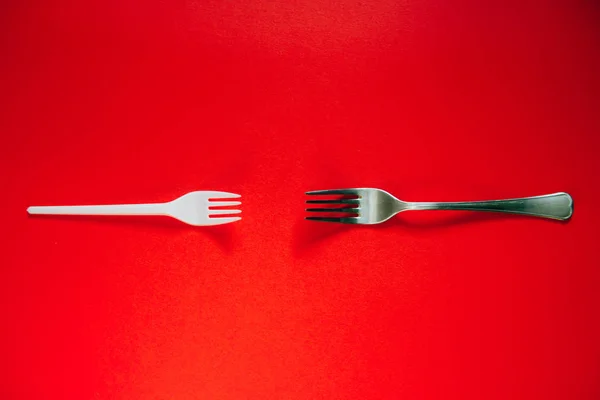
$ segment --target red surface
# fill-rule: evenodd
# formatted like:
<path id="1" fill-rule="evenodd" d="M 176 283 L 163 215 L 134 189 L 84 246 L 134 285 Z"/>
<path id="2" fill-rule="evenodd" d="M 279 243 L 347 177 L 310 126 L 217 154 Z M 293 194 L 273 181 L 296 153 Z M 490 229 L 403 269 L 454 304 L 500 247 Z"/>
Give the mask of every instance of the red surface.
<path id="1" fill-rule="evenodd" d="M 14 1 L 1 4 L 0 168 L 1 206 L 0 292 L 2 321 L 0 397 L 6 399 L 600 399 L 600 264 L 598 254 L 600 39 L 600 7 L 592 1 L 534 2 L 360 1 L 141 1 Z M 355 186 L 381 187 L 406 200 L 453 200 L 498 198 L 568 191 L 577 205 L 573 219 L 566 224 L 530 218 L 438 212 L 405 215 L 380 226 L 354 228 L 303 221 L 305 190 Z M 243 221 L 216 228 L 192 228 L 170 220 L 27 218 L 27 205 L 165 201 L 191 190 L 224 190 L 243 194 Z"/>

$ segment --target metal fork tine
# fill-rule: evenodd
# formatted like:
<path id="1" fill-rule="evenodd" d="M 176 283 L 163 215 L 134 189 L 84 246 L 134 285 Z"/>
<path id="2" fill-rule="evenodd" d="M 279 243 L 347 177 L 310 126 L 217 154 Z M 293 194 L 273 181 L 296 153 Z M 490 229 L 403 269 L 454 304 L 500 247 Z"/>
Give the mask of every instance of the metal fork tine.
<path id="1" fill-rule="evenodd" d="M 359 199 L 336 199 L 332 200 L 307 200 L 306 203 L 309 204 L 359 204 Z"/>
<path id="2" fill-rule="evenodd" d="M 309 212 L 320 212 L 341 213 L 353 213 L 358 214 L 360 209 L 356 208 L 307 208 L 306 211 Z"/>
<path id="3" fill-rule="evenodd" d="M 306 192 L 306 195 L 358 195 L 358 191 L 355 189 L 335 189 L 331 190 L 326 190 L 312 191 Z"/>
<path id="4" fill-rule="evenodd" d="M 357 224 L 358 222 L 358 218 L 356 217 L 332 218 L 334 217 L 307 217 L 304 219 L 308 220 L 324 222 L 333 222 L 340 223 L 353 224 Z"/>

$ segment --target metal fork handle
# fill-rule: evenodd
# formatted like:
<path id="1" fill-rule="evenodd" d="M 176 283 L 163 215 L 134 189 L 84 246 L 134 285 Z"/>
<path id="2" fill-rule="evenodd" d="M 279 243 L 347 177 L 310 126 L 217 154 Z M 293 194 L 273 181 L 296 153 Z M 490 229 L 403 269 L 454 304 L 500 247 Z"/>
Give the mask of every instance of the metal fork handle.
<path id="1" fill-rule="evenodd" d="M 407 210 L 458 210 L 500 212 L 516 214 L 521 214 L 538 217 L 561 220 L 566 220 L 570 218 L 573 212 L 573 202 L 572 198 L 569 194 L 562 192 L 552 194 L 523 198 L 483 201 L 461 202 L 411 202 L 407 203 Z"/>

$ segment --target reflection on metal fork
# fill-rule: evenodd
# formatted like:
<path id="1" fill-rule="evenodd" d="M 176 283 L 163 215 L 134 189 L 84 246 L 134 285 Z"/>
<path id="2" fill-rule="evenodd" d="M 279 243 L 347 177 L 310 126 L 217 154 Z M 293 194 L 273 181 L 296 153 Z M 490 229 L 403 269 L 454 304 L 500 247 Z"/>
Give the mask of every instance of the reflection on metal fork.
<path id="1" fill-rule="evenodd" d="M 384 190 L 373 188 L 350 188 L 342 189 L 312 191 L 305 193 L 310 196 L 316 196 L 339 197 L 334 199 L 328 198 L 318 198 L 309 200 L 305 203 L 320 206 L 315 208 L 307 208 L 306 211 L 322 214 L 307 216 L 307 220 L 353 224 L 376 224 L 384 222 L 400 212 L 414 210 L 458 210 L 499 212 L 525 215 L 558 220 L 566 220 L 570 218 L 573 212 L 573 200 L 569 194 L 562 192 L 547 195 L 513 199 L 464 202 L 406 202 L 398 199 Z"/>

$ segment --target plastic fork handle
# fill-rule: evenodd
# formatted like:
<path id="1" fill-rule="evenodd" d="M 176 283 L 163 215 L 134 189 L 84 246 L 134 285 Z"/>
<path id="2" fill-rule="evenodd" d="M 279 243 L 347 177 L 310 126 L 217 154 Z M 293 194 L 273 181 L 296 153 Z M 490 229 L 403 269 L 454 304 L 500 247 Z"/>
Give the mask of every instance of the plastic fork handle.
<path id="1" fill-rule="evenodd" d="M 500 212 L 526 215 L 559 220 L 566 220 L 570 218 L 573 212 L 573 202 L 572 198 L 569 194 L 562 192 L 552 194 L 523 198 L 499 200 L 464 202 L 423 202 L 407 203 L 407 210 L 462 210 L 477 211 Z"/>
<path id="2" fill-rule="evenodd" d="M 29 214 L 48 215 L 135 215 L 166 215 L 165 204 L 124 204 L 122 205 L 95 205 L 73 206 L 33 206 L 28 208 L 27 211 Z"/>

